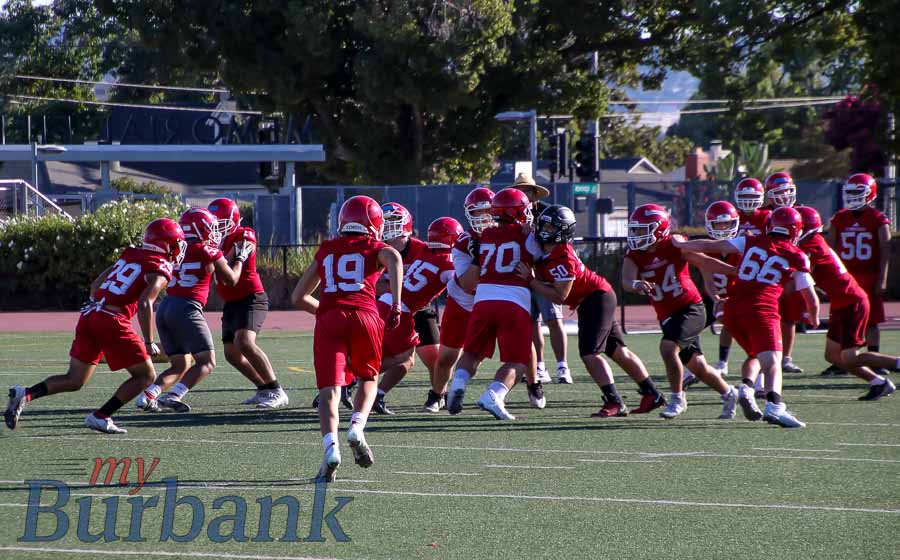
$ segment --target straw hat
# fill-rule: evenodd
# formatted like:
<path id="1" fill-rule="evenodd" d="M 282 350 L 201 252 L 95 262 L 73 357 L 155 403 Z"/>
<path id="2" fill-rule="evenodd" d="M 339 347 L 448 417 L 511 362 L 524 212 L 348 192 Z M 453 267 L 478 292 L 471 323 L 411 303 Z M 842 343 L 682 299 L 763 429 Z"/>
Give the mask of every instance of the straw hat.
<path id="1" fill-rule="evenodd" d="M 528 173 L 522 172 L 516 177 L 515 181 L 511 186 L 512 188 L 516 188 L 528 194 L 527 189 L 533 189 L 534 197 L 535 201 L 549 196 L 550 192 L 546 187 L 536 184 L 533 178 Z"/>

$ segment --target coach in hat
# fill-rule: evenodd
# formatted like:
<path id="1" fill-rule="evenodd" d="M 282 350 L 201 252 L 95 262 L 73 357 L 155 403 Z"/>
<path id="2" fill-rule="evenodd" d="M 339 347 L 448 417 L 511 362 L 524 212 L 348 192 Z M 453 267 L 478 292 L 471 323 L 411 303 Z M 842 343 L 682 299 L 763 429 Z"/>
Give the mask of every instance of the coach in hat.
<path id="1" fill-rule="evenodd" d="M 573 383 L 567 364 L 567 338 L 563 329 L 563 313 L 562 306 L 554 304 L 541 295 L 532 292 L 532 304 L 531 314 L 533 322 L 533 340 L 537 357 L 537 369 L 538 379 L 548 383 L 550 379 L 543 356 L 544 344 L 543 335 L 541 331 L 541 317 L 547 326 L 550 333 L 551 344 L 557 361 L 557 383 Z M 540 201 L 551 194 L 547 188 L 536 183 L 530 174 L 522 172 L 518 175 L 511 187 L 522 191 L 532 203 L 532 212 L 536 223 L 538 217 L 549 205 Z"/>

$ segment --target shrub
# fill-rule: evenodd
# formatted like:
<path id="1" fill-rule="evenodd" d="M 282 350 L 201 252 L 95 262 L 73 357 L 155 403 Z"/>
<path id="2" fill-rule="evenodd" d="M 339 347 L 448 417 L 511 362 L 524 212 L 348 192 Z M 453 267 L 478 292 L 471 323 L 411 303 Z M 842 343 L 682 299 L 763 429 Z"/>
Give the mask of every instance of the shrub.
<path id="1" fill-rule="evenodd" d="M 145 194 L 166 196 L 172 194 L 170 190 L 163 186 L 153 181 L 139 182 L 130 177 L 117 177 L 111 181 L 112 187 L 120 193 Z"/>
<path id="2" fill-rule="evenodd" d="M 102 206 L 94 213 L 85 215 L 73 223 L 57 215 L 38 218 L 19 217 L 9 220 L 0 231 L 0 309 L 74 309 L 86 298 L 90 284 L 96 276 L 112 263 L 124 248 L 139 243 L 145 226 L 154 219 L 165 217 L 176 219 L 186 207 L 179 199 L 164 196 L 160 201 L 141 200 L 112 202 Z"/>

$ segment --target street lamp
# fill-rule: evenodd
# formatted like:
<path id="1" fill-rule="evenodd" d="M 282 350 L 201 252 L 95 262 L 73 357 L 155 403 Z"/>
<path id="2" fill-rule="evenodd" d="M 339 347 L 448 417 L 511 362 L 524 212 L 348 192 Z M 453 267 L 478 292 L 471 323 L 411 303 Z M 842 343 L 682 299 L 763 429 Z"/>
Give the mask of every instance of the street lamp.
<path id="1" fill-rule="evenodd" d="M 502 112 L 495 115 L 495 120 L 503 122 L 528 120 L 530 127 L 529 134 L 530 152 L 530 156 L 532 167 L 531 173 L 532 177 L 536 177 L 538 165 L 537 156 L 537 110 L 531 110 L 529 111 L 514 111 Z"/>
<path id="2" fill-rule="evenodd" d="M 57 154 L 65 152 L 67 150 L 64 146 L 54 145 L 40 145 L 36 143 L 32 143 L 32 178 L 33 182 L 32 187 L 39 192 L 38 177 L 39 177 L 38 162 L 38 154 Z M 25 200 L 25 210 L 26 216 L 28 209 L 28 198 L 26 195 Z"/>

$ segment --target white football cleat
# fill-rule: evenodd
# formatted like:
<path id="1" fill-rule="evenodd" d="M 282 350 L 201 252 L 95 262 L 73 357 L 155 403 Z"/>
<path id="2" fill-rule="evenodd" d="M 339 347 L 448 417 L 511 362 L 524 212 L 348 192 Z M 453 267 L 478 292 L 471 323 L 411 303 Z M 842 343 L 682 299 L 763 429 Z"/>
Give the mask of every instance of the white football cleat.
<path id="1" fill-rule="evenodd" d="M 573 384 L 573 380 L 569 368 L 565 367 L 559 367 L 557 371 L 557 384 Z"/>
<path id="2" fill-rule="evenodd" d="M 341 463 L 341 456 L 339 447 L 336 442 L 325 451 L 322 463 L 318 473 L 317 478 L 324 479 L 325 482 L 334 482 L 336 478 L 336 472 Z"/>
<path id="3" fill-rule="evenodd" d="M 722 377 L 727 377 L 728 373 L 728 362 L 724 361 L 718 361 L 714 367 L 715 371 Z"/>
<path id="4" fill-rule="evenodd" d="M 542 383 L 551 383 L 551 378 L 546 368 L 538 368 L 536 372 L 536 380 Z"/>
<path id="5" fill-rule="evenodd" d="M 170 409 L 178 413 L 185 413 L 190 412 L 191 408 L 188 404 L 183 402 L 181 397 L 179 397 L 171 393 L 167 393 L 160 396 L 157 400 L 160 407 Z"/>
<path id="6" fill-rule="evenodd" d="M 362 430 L 351 428 L 348 432 L 348 443 L 353 453 L 356 464 L 364 468 L 368 468 L 374 464 L 374 456 L 366 440 Z"/>
<path id="7" fill-rule="evenodd" d="M 138 397 L 135 402 L 136 407 L 141 410 L 147 412 L 159 412 L 159 405 L 156 399 L 152 399 L 147 396 L 145 392 L 142 392 Z"/>
<path id="8" fill-rule="evenodd" d="M 763 415 L 757 405 L 755 398 L 755 391 L 748 386 L 742 384 L 738 391 L 738 402 L 746 419 L 752 421 L 757 421 L 761 419 Z"/>
<path id="9" fill-rule="evenodd" d="M 733 419 L 735 416 L 738 398 L 738 393 L 737 389 L 733 387 L 729 387 L 729 391 L 724 395 L 722 396 L 723 406 L 722 412 L 719 417 L 719 419 Z"/>
<path id="10" fill-rule="evenodd" d="M 787 428 L 801 428 L 806 427 L 806 424 L 798 419 L 789 411 L 787 411 L 786 406 L 783 402 L 778 404 L 768 402 L 764 410 L 763 419 L 770 424 L 775 424 Z"/>
<path id="11" fill-rule="evenodd" d="M 673 395 L 668 404 L 660 414 L 661 417 L 667 419 L 672 419 L 682 414 L 686 410 L 687 406 L 686 398 L 677 398 Z"/>
<path id="12" fill-rule="evenodd" d="M 85 423 L 86 427 L 99 432 L 110 434 L 127 434 L 127 430 L 117 427 L 111 418 L 99 418 L 92 413 L 85 418 Z"/>
<path id="13" fill-rule="evenodd" d="M 477 402 L 477 406 L 481 409 L 492 414 L 497 420 L 515 420 L 515 416 L 508 412 L 505 407 L 505 403 L 491 390 L 487 389 L 481 396 Z"/>
<path id="14" fill-rule="evenodd" d="M 682 383 L 683 390 L 685 390 L 691 386 L 699 382 L 699 380 L 693 373 L 686 369 L 685 369 L 683 374 Z"/>
<path id="15" fill-rule="evenodd" d="M 530 404 L 533 408 L 540 409 L 544 409 L 546 406 L 546 399 L 541 382 L 537 382 L 532 385 L 527 385 L 527 390 Z"/>
<path id="16" fill-rule="evenodd" d="M 447 410 L 450 415 L 457 415 L 462 413 L 465 394 L 465 388 L 455 389 L 451 389 L 447 403 Z"/>
<path id="17" fill-rule="evenodd" d="M 24 386 L 16 385 L 9 390 L 9 399 L 7 407 L 4 413 L 5 423 L 10 430 L 15 430 L 20 416 L 27 403 L 26 392 Z"/>
<path id="18" fill-rule="evenodd" d="M 286 406 L 289 404 L 289 399 L 284 389 L 280 387 L 274 390 L 263 391 L 257 404 L 256 407 L 260 409 L 274 409 Z"/>
<path id="19" fill-rule="evenodd" d="M 266 391 L 257 390 L 252 397 L 249 398 L 242 401 L 242 404 L 247 405 L 255 405 L 259 403 L 261 398 L 262 394 L 266 392 Z"/>

